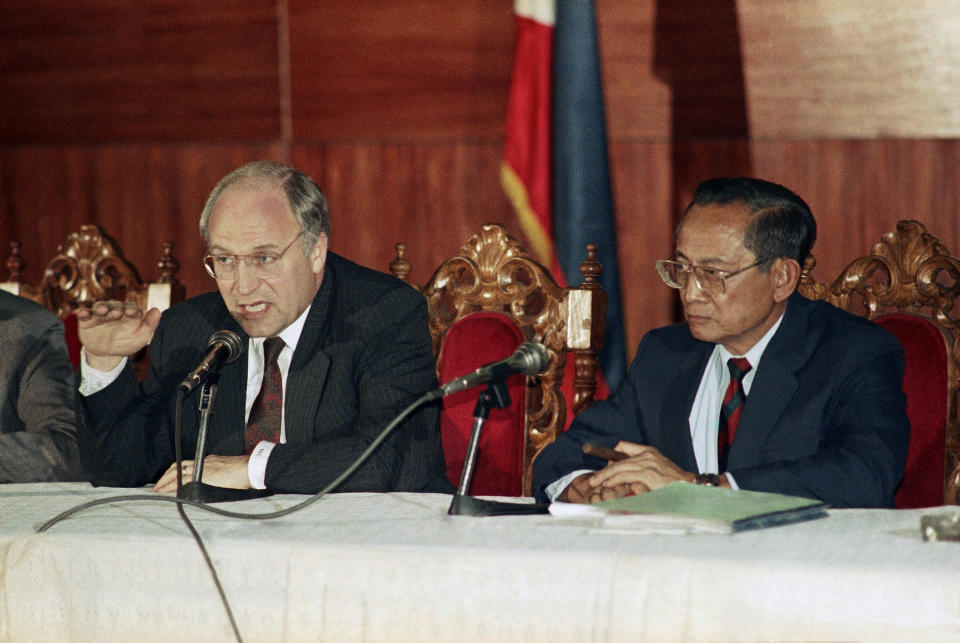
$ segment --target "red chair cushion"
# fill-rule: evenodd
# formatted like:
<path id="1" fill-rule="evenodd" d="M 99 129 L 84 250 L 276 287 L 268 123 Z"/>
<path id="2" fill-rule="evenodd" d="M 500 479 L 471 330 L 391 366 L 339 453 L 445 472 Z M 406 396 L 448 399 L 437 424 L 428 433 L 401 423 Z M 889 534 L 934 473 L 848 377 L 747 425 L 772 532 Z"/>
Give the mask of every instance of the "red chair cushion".
<path id="1" fill-rule="evenodd" d="M 521 496 L 522 489 L 525 419 L 525 377 L 518 374 L 507 377 L 507 388 L 512 402 L 506 409 L 492 409 L 482 429 L 471 487 L 467 492 L 471 495 Z M 485 364 L 508 357 L 524 339 L 520 330 L 508 315 L 491 312 L 477 312 L 458 320 L 445 335 L 439 359 L 439 375 L 442 383 L 468 373 Z M 473 427 L 476 402 L 485 386 L 479 386 L 444 397 L 441 417 L 441 433 L 448 477 L 452 484 L 458 485 Z"/>
<path id="2" fill-rule="evenodd" d="M 893 333 L 903 346 L 906 358 L 903 388 L 907 398 L 907 414 L 910 421 L 911 431 L 904 478 L 895 496 L 895 508 L 916 508 L 943 505 L 943 492 L 946 436 L 947 380 L 947 360 L 946 345 L 939 329 L 928 319 L 908 313 L 896 313 L 879 317 L 876 322 Z"/>
<path id="3" fill-rule="evenodd" d="M 78 330 L 78 321 L 75 313 L 71 312 L 62 318 L 65 330 L 65 339 L 70 360 L 75 370 L 79 369 L 82 345 L 79 339 Z"/>

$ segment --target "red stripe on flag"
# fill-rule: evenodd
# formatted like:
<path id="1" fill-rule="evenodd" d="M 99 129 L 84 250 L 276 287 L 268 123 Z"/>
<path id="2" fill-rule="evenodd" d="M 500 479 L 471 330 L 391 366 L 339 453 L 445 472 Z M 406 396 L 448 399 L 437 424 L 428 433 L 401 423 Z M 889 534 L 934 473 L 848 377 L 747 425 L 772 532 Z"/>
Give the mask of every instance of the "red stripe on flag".
<path id="1" fill-rule="evenodd" d="M 551 88 L 553 37 L 553 27 L 519 15 L 516 18 L 516 44 L 507 112 L 504 151 L 504 165 L 501 172 L 501 182 L 517 213 L 521 226 L 533 252 L 542 263 L 549 266 L 562 285 L 566 285 L 555 254 L 552 235 L 551 190 Z"/>

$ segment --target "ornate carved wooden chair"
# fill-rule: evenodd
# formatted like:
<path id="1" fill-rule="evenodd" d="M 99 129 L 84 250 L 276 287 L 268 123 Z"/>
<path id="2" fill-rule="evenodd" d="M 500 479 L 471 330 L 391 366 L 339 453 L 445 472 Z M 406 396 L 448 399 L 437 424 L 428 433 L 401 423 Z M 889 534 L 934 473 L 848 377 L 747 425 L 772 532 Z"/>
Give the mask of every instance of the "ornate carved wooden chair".
<path id="1" fill-rule="evenodd" d="M 575 414 L 591 404 L 596 390 L 597 352 L 602 347 L 604 322 L 604 295 L 598 280 L 602 267 L 595 258 L 596 246 L 590 243 L 582 266 L 583 284 L 575 288 L 559 287 L 548 270 L 535 260 L 501 224 L 486 224 L 461 246 L 456 256 L 444 260 L 421 290 L 427 301 L 437 374 L 441 383 L 470 372 L 484 364 L 509 356 L 522 341 L 543 343 L 551 356 L 547 370 L 537 377 L 512 376 L 506 380 L 512 403 L 508 408 L 492 410 L 483 430 L 470 494 L 477 495 L 530 495 L 530 467 L 536 454 L 566 428 L 568 408 Z M 454 486 L 458 483 L 473 425 L 474 404 L 481 389 L 473 389 L 444 397 L 441 425 L 448 476 Z M 397 243 L 397 256 L 389 268 L 395 276 L 407 281 L 411 266 L 404 256 L 406 245 Z"/>
<path id="2" fill-rule="evenodd" d="M 173 256 L 173 242 L 165 242 L 158 266 L 159 278 L 154 282 L 144 282 L 136 268 L 128 261 L 114 241 L 99 226 L 86 224 L 67 236 L 65 243 L 59 246 L 57 255 L 47 264 L 40 285 L 35 287 L 25 281 L 23 274 L 25 266 L 20 253 L 21 242 L 11 241 L 11 253 L 6 263 L 9 273 L 8 281 L 0 284 L 0 288 L 38 302 L 59 315 L 64 321 L 70 358 L 76 368 L 79 363 L 80 346 L 74 312 L 79 306 L 89 305 L 99 300 L 137 301 L 145 310 L 154 306 L 162 311 L 184 298 L 184 288 L 175 277 L 180 265 Z"/>
<path id="3" fill-rule="evenodd" d="M 898 509 L 960 503 L 960 423 L 957 397 L 960 390 L 960 343 L 957 336 L 960 325 L 953 303 L 960 292 L 960 260 L 951 256 L 947 249 L 917 221 L 901 220 L 895 231 L 885 234 L 868 255 L 855 259 L 830 283 L 818 283 L 809 274 L 815 263 L 812 257 L 803 268 L 799 291 L 809 298 L 822 300 L 875 321 L 892 331 L 903 345 L 906 358 L 904 389 L 907 396 L 907 412 L 911 422 L 911 436 L 904 479 L 894 501 Z"/>

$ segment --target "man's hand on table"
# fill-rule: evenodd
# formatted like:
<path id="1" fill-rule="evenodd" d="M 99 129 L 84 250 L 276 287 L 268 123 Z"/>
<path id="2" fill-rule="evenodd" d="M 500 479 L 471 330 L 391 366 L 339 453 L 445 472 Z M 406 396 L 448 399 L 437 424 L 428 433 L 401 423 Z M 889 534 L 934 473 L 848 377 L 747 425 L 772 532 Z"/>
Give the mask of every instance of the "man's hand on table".
<path id="1" fill-rule="evenodd" d="M 203 483 L 214 486 L 238 489 L 249 489 L 250 485 L 247 467 L 249 455 L 235 456 L 209 455 L 204 458 L 204 463 L 202 479 Z M 164 493 L 177 491 L 177 468 L 174 462 L 154 486 L 152 491 Z M 183 460 L 182 465 L 182 479 L 184 484 L 192 480 L 194 469 L 194 460 Z"/>
<path id="2" fill-rule="evenodd" d="M 580 503 L 594 503 L 647 492 L 658 489 L 675 481 L 696 482 L 696 475 L 680 468 L 670 460 L 664 456 L 654 447 L 622 441 L 616 445 L 615 450 L 625 453 L 631 457 L 615 462 L 611 462 L 604 468 L 599 471 L 582 474 L 573 480 L 563 491 L 557 499 L 562 501 Z"/>

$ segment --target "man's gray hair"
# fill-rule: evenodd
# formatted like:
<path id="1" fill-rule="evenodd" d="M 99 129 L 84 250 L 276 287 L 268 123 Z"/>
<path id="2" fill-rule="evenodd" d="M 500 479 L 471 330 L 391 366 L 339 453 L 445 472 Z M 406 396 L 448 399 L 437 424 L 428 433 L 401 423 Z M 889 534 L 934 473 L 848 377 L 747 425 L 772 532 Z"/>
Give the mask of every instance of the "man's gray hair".
<path id="1" fill-rule="evenodd" d="M 282 189 L 303 234 L 301 242 L 304 254 L 308 256 L 315 246 L 321 234 L 330 237 L 330 227 L 328 206 L 326 198 L 320 189 L 310 177 L 294 168 L 274 161 L 263 160 L 247 164 L 236 169 L 221 179 L 210 193 L 202 212 L 199 225 L 202 238 L 209 244 L 209 219 L 217 201 L 224 190 L 236 183 L 243 181 L 263 181 Z"/>

